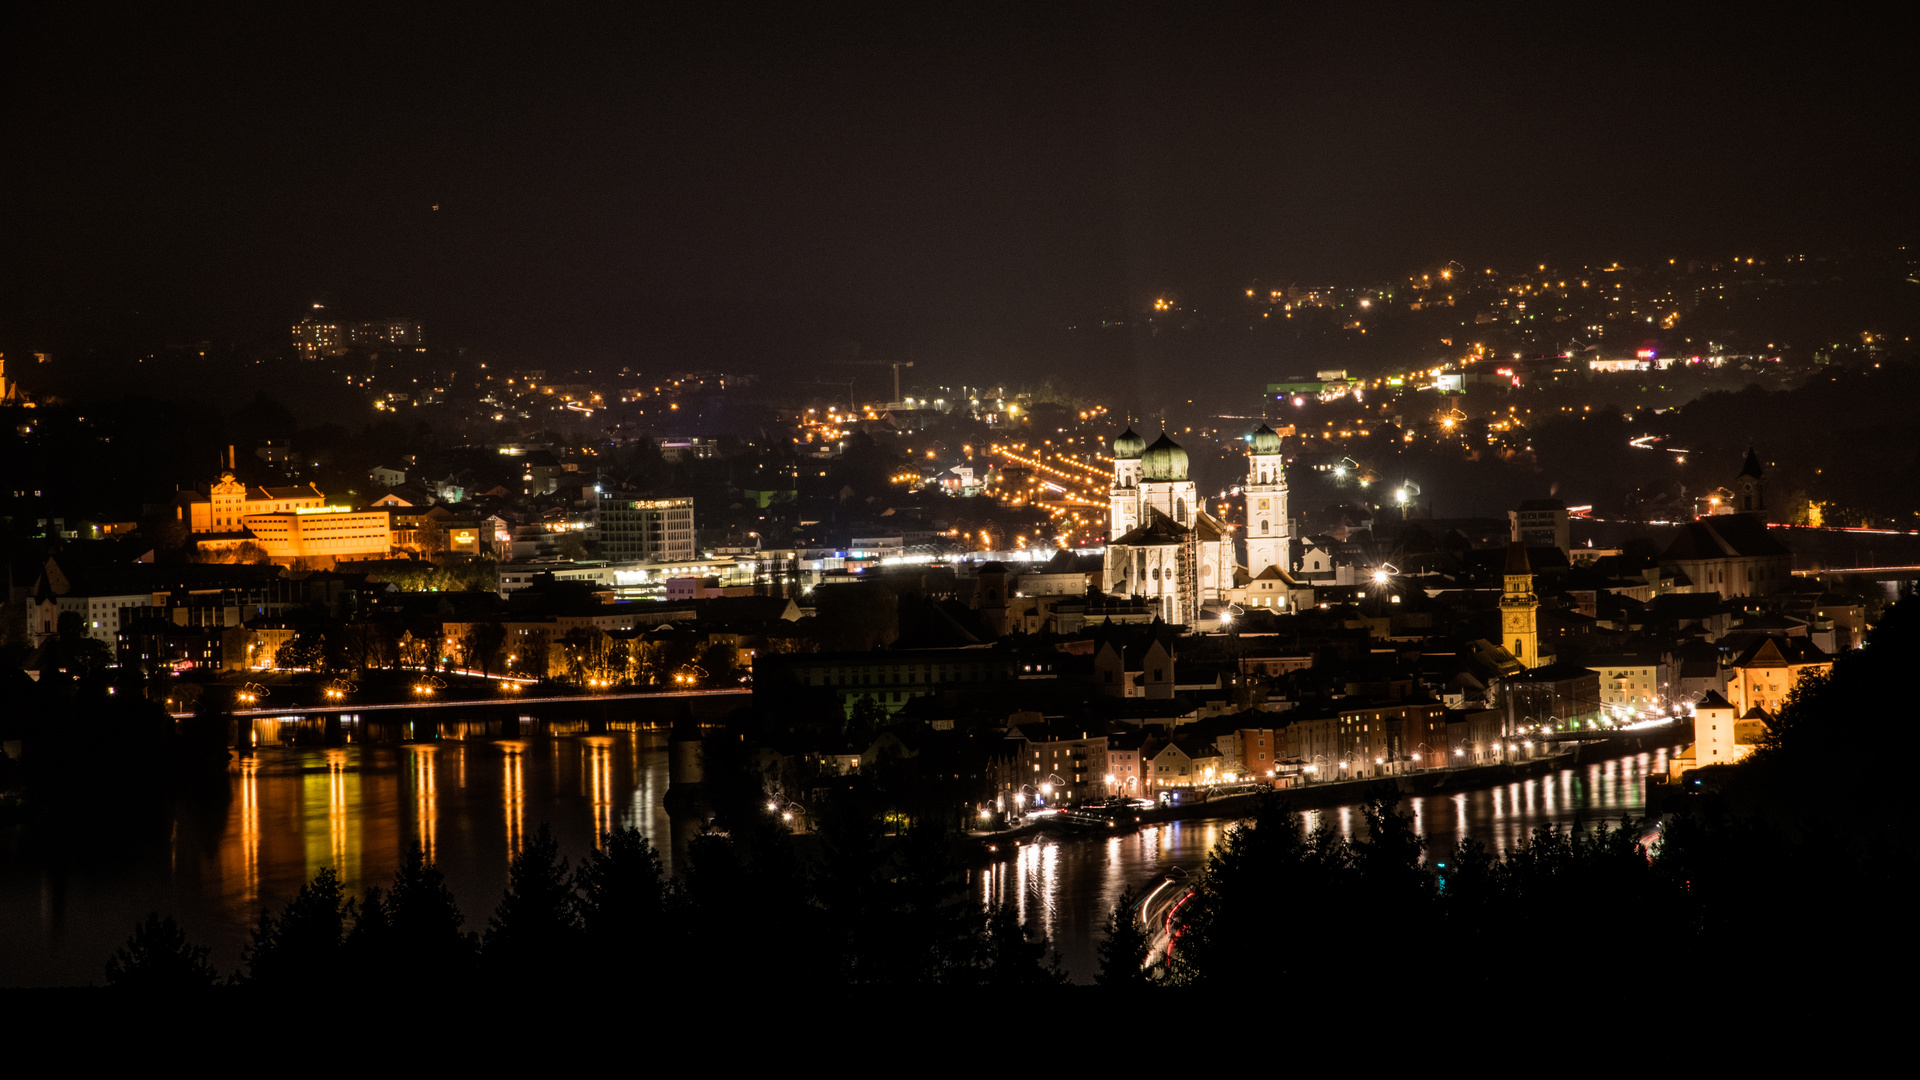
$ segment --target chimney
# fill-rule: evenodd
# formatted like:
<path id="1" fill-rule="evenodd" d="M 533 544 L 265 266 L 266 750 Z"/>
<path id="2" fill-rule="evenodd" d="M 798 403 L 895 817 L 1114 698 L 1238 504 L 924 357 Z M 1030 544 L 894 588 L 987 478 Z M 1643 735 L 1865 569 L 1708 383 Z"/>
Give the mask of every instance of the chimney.
<path id="1" fill-rule="evenodd" d="M 231 443 L 228 448 L 227 463 L 227 468 L 230 472 L 236 468 L 235 447 Z"/>

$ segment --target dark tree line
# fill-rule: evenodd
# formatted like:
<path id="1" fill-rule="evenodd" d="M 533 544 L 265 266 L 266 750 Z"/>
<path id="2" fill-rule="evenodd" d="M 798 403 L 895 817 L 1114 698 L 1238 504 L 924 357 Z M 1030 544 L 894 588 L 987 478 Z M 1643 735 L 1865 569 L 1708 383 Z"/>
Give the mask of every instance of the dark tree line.
<path id="1" fill-rule="evenodd" d="M 1904 754 L 1912 722 L 1912 660 L 1920 646 L 1920 606 L 1905 598 L 1887 608 L 1863 649 L 1840 654 L 1830 673 L 1802 681 L 1770 722 L 1754 756 L 1732 768 L 1702 770 L 1701 783 L 1690 788 L 1667 831 L 1662 855 L 1683 870 L 1700 905 L 1700 932 L 1715 945 L 1758 941 L 1800 963 L 1834 966 L 1899 963 L 1914 958 L 1920 939 L 1911 920 L 1907 871 L 1920 856 Z"/>
<path id="2" fill-rule="evenodd" d="M 1499 858 L 1478 841 L 1462 841 L 1443 857 L 1429 858 L 1390 787 L 1367 801 L 1364 836 L 1343 840 L 1325 826 L 1309 832 L 1277 796 L 1229 833 L 1189 901 L 1176 911 L 1171 959 L 1155 956 L 1166 982 L 1199 986 L 1284 976 L 1361 981 L 1378 964 L 1410 958 L 1440 963 L 1480 981 L 1523 979 L 1544 952 L 1587 959 L 1581 978 L 1616 990 L 1642 990 L 1668 979 L 1712 978 L 1723 985 L 1839 975 L 1911 961 L 1917 950 L 1907 875 L 1918 853 L 1897 752 L 1911 722 L 1910 659 L 1920 647 L 1920 607 L 1903 601 L 1890 607 L 1864 649 L 1839 657 L 1831 673 L 1806 679 L 1772 719 L 1757 754 L 1738 765 L 1704 768 L 1662 806 L 1664 822 L 1624 820 L 1618 827 L 1545 829 Z M 1116 978 L 1137 950 L 1138 925 L 1111 936 Z"/>
<path id="3" fill-rule="evenodd" d="M 153 989 L 234 985 L 305 993 L 352 986 L 557 985 L 579 981 L 669 977 L 682 986 L 738 989 L 742 985 L 1052 986 L 1065 982 L 1056 957 L 1005 907 L 981 912 L 950 838 L 927 829 L 885 847 L 871 816 L 855 805 L 836 812 L 819 866 L 802 866 L 789 839 L 775 830 L 696 838 L 682 875 L 670 880 L 651 844 L 632 828 L 611 833 L 574 868 L 543 827 L 511 862 L 506 890 L 483 931 L 470 931 L 441 874 L 415 847 L 388 888 L 371 888 L 359 899 L 347 895 L 333 869 L 322 870 L 276 913 L 263 911 L 243 952 L 241 969 L 225 981 L 170 918 L 149 917 L 106 965 L 109 985 Z"/>
<path id="4" fill-rule="evenodd" d="M 1510 976 L 1554 945 L 1582 951 L 1637 949 L 1685 931 L 1692 904 L 1684 880 L 1643 846 L 1646 824 L 1627 820 L 1616 827 L 1539 829 L 1530 841 L 1498 857 L 1477 840 L 1463 840 L 1443 857 L 1430 859 L 1409 815 L 1396 809 L 1398 790 L 1386 784 L 1364 805 L 1365 836 L 1341 838 L 1326 821 L 1311 831 L 1279 797 L 1265 799 L 1252 818 L 1231 830 L 1188 899 L 1173 913 L 1171 948 L 1149 958 L 1163 982 L 1196 987 L 1244 985 L 1271 978 L 1347 982 L 1389 965 L 1447 963 L 1469 982 Z"/>

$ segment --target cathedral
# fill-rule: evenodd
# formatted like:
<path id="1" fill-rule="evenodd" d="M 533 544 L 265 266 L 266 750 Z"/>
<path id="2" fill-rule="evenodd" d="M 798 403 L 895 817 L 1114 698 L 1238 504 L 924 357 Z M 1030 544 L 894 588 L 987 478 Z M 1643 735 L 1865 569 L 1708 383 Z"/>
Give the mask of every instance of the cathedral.
<path id="1" fill-rule="evenodd" d="M 1203 609 L 1225 607 L 1242 574 L 1257 575 L 1272 566 L 1290 570 L 1287 494 L 1279 436 L 1264 424 L 1248 440 L 1248 474 L 1245 487 L 1248 513 L 1248 568 L 1239 567 L 1231 527 L 1204 511 L 1188 473 L 1188 454 L 1164 432 L 1151 446 L 1129 427 L 1114 443 L 1114 476 L 1110 496 L 1110 530 L 1104 565 L 1104 591 L 1113 595 L 1146 597 L 1168 624 L 1194 625 Z"/>

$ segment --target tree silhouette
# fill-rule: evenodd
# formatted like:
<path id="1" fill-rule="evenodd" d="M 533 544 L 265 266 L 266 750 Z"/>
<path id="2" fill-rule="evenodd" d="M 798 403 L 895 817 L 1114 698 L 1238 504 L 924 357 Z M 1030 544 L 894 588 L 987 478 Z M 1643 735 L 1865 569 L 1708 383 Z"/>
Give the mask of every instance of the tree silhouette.
<path id="1" fill-rule="evenodd" d="M 477 936 L 463 930 L 464 918 L 438 867 L 428 861 L 418 843 L 411 846 L 389 889 L 370 888 L 360 904 L 346 942 L 347 963 L 364 979 L 419 985 L 447 985 L 471 975 L 477 952 Z"/>
<path id="2" fill-rule="evenodd" d="M 988 987 L 1031 988 L 1063 985 L 1066 980 L 1057 952 L 1048 960 L 1048 946 L 1044 938 L 1033 939 L 1010 905 L 994 905 L 985 918 L 980 943 L 979 982 Z"/>
<path id="3" fill-rule="evenodd" d="M 1249 986 L 1287 971 L 1324 967 L 1340 946 L 1330 935 L 1305 934 L 1297 947 L 1276 956 L 1246 946 L 1270 933 L 1276 900 L 1285 897 L 1290 911 L 1323 913 L 1340 912 L 1350 903 L 1354 876 L 1354 852 L 1324 823 L 1310 835 L 1304 835 L 1299 819 L 1276 793 L 1266 793 L 1257 803 L 1252 818 L 1230 829 L 1223 843 L 1213 852 L 1191 898 L 1177 905 L 1172 921 L 1173 940 L 1169 970 L 1176 984 Z"/>
<path id="4" fill-rule="evenodd" d="M 889 878 L 888 862 L 881 848 L 882 828 L 878 804 L 864 778 L 856 777 L 821 809 L 818 835 L 821 855 L 815 876 L 815 893 L 825 912 L 840 960 L 840 977 L 849 982 L 879 982 L 885 963 L 882 922 L 886 905 L 885 888 Z"/>
<path id="5" fill-rule="evenodd" d="M 880 940 L 869 942 L 892 970 L 883 980 L 895 984 L 964 982 L 968 966 L 974 960 L 979 908 L 966 886 L 965 865 L 959 858 L 951 837 L 936 821 L 910 828 L 892 853 L 879 920 Z"/>
<path id="6" fill-rule="evenodd" d="M 111 646 L 87 633 L 85 618 L 80 612 L 64 611 L 59 614 L 57 622 L 57 636 L 54 643 L 57 665 L 69 672 L 77 679 L 85 680 L 104 671 L 114 663 L 114 654 Z"/>
<path id="7" fill-rule="evenodd" d="M 1151 942 L 1135 909 L 1138 902 L 1131 890 L 1124 890 L 1108 918 L 1105 935 L 1097 948 L 1100 969 L 1095 981 L 1099 986 L 1136 988 L 1152 985 L 1147 963 Z"/>
<path id="8" fill-rule="evenodd" d="M 506 892 L 489 923 L 484 942 L 483 965 L 497 979 L 512 982 L 557 978 L 576 957 L 582 938 L 567 861 L 560 856 L 549 827 L 544 825 L 511 861 Z"/>
<path id="9" fill-rule="evenodd" d="M 353 904 L 344 898 L 337 873 L 330 867 L 322 869 L 311 882 L 304 884 L 276 918 L 264 909 L 251 933 L 251 941 L 243 950 L 244 982 L 266 987 L 312 989 L 331 984 L 340 979 L 340 960 L 344 934 Z"/>
<path id="10" fill-rule="evenodd" d="M 186 990 L 210 987 L 217 981 L 217 974 L 208 959 L 209 947 L 191 945 L 172 917 L 163 918 L 151 912 L 143 923 L 137 924 L 127 943 L 115 952 L 106 965 L 107 985 L 149 992 Z"/>
<path id="11" fill-rule="evenodd" d="M 231 693 L 219 687 L 208 687 L 196 699 L 191 716 L 180 725 L 175 743 L 177 756 L 183 766 L 202 770 L 223 769 L 231 756 L 229 752 L 229 738 L 235 738 L 245 749 L 251 747 L 251 728 L 247 722 L 238 721 L 231 711 Z"/>
<path id="12" fill-rule="evenodd" d="M 666 931 L 663 921 L 668 883 L 661 858 L 649 841 L 630 825 L 604 835 L 600 849 L 589 854 L 577 869 L 574 880 L 578 917 L 588 956 L 596 966 L 613 971 L 629 970 Z"/>
<path id="13" fill-rule="evenodd" d="M 855 699 L 850 707 L 845 724 L 845 736 L 855 748 L 862 750 L 867 748 L 886 721 L 888 715 L 884 706 L 880 704 L 872 694 L 865 694 Z"/>
<path id="14" fill-rule="evenodd" d="M 507 637 L 507 631 L 499 621 L 488 621 L 474 625 L 468 633 L 468 645 L 470 653 L 469 666 L 477 659 L 483 675 L 489 675 L 501 658 L 503 646 Z"/>

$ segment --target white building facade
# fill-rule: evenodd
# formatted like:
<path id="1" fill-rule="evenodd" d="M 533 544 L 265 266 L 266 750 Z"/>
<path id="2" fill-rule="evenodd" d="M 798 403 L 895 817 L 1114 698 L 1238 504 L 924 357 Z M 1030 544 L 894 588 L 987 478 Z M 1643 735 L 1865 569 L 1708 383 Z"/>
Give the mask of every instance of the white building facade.
<path id="1" fill-rule="evenodd" d="M 1247 529 L 1247 571 L 1257 579 L 1268 567 L 1277 567 L 1284 572 L 1290 571 L 1291 538 L 1288 511 L 1288 486 L 1285 478 L 1280 436 L 1263 423 L 1249 438 L 1248 473 L 1245 489 Z"/>
<path id="2" fill-rule="evenodd" d="M 1160 617 L 1169 624 L 1190 625 L 1197 622 L 1203 605 L 1224 603 L 1234 585 L 1235 559 L 1230 528 L 1199 507 L 1194 483 L 1188 476 L 1188 454 L 1164 434 L 1150 447 L 1131 428 L 1115 441 L 1114 482 L 1110 492 L 1110 537 L 1105 556 L 1104 592 L 1115 595 L 1144 597 L 1153 603 Z"/>

